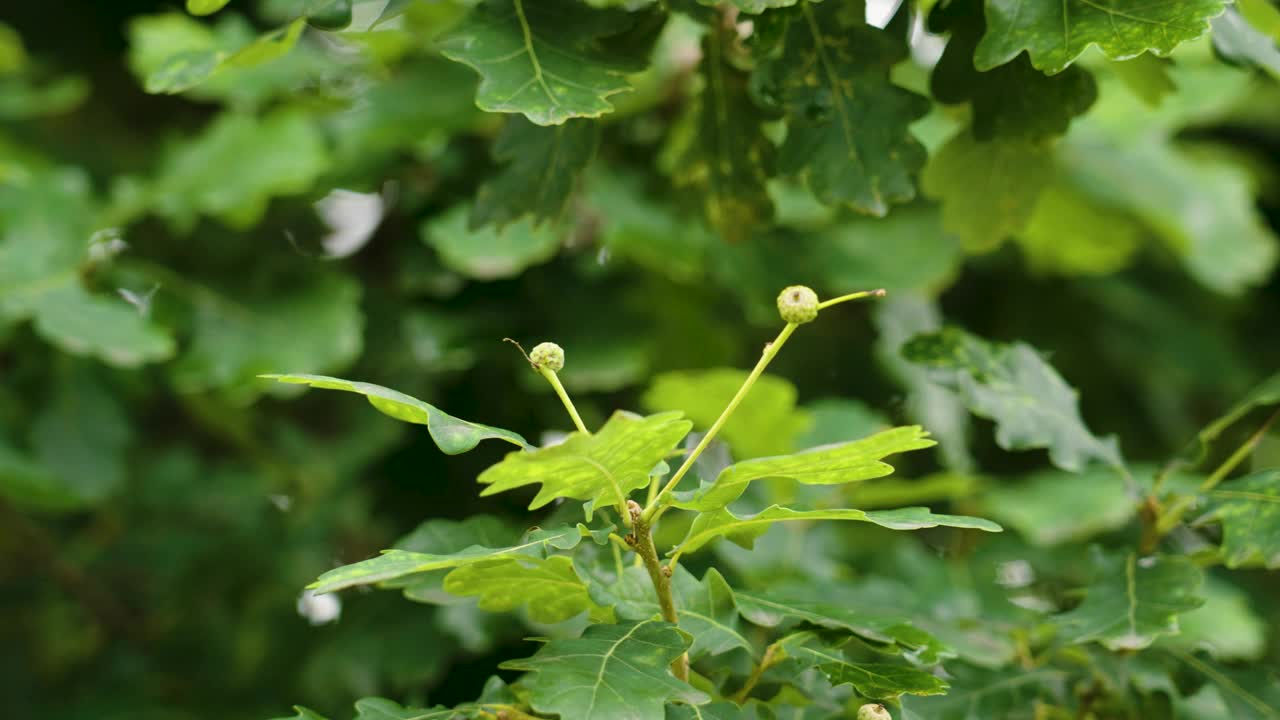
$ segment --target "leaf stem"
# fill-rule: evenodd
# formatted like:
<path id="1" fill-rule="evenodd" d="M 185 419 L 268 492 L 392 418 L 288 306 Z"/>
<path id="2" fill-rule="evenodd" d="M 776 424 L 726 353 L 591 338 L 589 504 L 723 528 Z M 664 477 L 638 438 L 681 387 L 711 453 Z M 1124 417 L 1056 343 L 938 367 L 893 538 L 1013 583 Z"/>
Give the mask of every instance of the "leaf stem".
<path id="1" fill-rule="evenodd" d="M 1212 473 L 1206 479 L 1199 488 L 1202 493 L 1211 490 L 1236 468 L 1239 464 L 1245 460 L 1261 441 L 1280 415 L 1280 409 L 1269 416 L 1265 422 Z"/>
<path id="2" fill-rule="evenodd" d="M 539 368 L 538 371 L 551 385 L 559 397 L 572 419 L 578 431 L 587 435 L 592 434 L 586 427 L 577 411 L 575 406 L 558 377 L 556 372 L 544 366 Z"/>
<path id="3" fill-rule="evenodd" d="M 670 569 L 661 566 L 652 534 L 652 527 L 644 518 L 637 503 L 630 501 L 629 508 L 634 516 L 633 531 L 634 549 L 642 560 L 654 587 L 663 619 L 674 625 L 678 625 L 678 616 L 671 587 Z M 688 681 L 689 661 L 687 653 L 683 653 L 672 665 L 672 672 L 679 679 Z"/>
<path id="4" fill-rule="evenodd" d="M 838 304 L 849 301 L 872 297 L 883 297 L 887 294 L 885 289 L 881 288 L 876 290 L 862 291 L 848 294 L 820 302 L 818 305 L 819 310 Z"/>
<path id="5" fill-rule="evenodd" d="M 759 360 L 738 391 L 694 449 L 686 456 L 684 461 L 666 484 L 647 505 L 642 514 L 642 518 L 647 524 L 656 521 L 661 500 L 673 489 L 691 468 L 696 460 L 709 445 L 761 375 L 798 326 L 794 323 L 788 323 L 774 340 L 766 345 Z"/>
<path id="6" fill-rule="evenodd" d="M 745 684 L 730 699 L 739 706 L 744 703 L 765 672 L 777 662 L 774 658 L 779 643 L 773 643 L 767 647 L 760 661 L 753 670 Z"/>

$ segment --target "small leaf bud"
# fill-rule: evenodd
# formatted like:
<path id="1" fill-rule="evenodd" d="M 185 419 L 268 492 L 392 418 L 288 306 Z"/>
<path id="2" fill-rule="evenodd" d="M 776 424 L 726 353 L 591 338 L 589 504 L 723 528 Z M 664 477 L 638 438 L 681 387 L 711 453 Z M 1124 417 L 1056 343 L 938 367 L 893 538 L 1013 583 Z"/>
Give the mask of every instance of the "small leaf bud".
<path id="1" fill-rule="evenodd" d="M 550 342 L 543 342 L 534 347 L 530 353 L 529 360 L 536 370 L 545 368 L 553 372 L 557 372 L 563 369 L 565 362 L 565 354 L 563 349 L 557 344 Z"/>
<path id="2" fill-rule="evenodd" d="M 856 717 L 857 720 L 892 720 L 892 716 L 884 705 L 876 703 L 869 703 L 861 706 L 858 711 Z"/>
<path id="3" fill-rule="evenodd" d="M 777 306 L 782 319 L 788 323 L 802 324 L 810 322 L 817 317 L 819 301 L 815 292 L 808 287 L 796 285 L 785 288 L 779 295 L 777 299 Z"/>

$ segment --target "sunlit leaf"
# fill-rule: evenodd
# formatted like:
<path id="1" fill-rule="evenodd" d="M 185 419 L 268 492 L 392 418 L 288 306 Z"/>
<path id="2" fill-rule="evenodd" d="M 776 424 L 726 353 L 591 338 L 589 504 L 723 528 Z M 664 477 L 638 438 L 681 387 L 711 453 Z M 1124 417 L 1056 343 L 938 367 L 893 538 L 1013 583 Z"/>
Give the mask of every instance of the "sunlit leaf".
<path id="1" fill-rule="evenodd" d="M 595 434 L 572 433 L 564 442 L 529 452 L 512 452 L 503 461 L 482 472 L 477 481 L 486 486 L 480 495 L 485 496 L 532 484 L 543 485 L 529 506 L 535 509 L 563 497 L 593 501 L 597 507 L 624 503 L 630 491 L 649 485 L 649 472 L 670 453 L 692 426 L 678 411 L 641 417 L 619 411 Z"/>
<path id="2" fill-rule="evenodd" d="M 720 435 L 741 458 L 783 454 L 795 450 L 795 437 L 811 426 L 812 421 L 806 413 L 796 407 L 796 390 L 790 382 L 780 377 L 765 374 L 760 377 L 723 427 Z M 642 399 L 643 406 L 654 411 L 681 410 L 691 419 L 698 430 L 706 430 L 713 424 L 747 377 L 748 371 L 726 368 L 708 370 L 669 372 L 656 377 Z"/>
<path id="3" fill-rule="evenodd" d="M 987 520 L 963 516 L 933 514 L 927 507 L 913 507 L 890 510 L 866 511 L 853 509 L 799 510 L 774 505 L 752 516 L 739 517 L 724 508 L 698 514 L 685 538 L 671 551 L 677 556 L 696 551 L 715 538 L 726 537 L 737 544 L 750 548 L 754 541 L 774 524 L 781 522 L 807 522 L 821 520 L 838 520 L 867 522 L 896 530 L 912 530 L 942 526 L 977 529 L 989 532 L 1001 532 L 1000 526 Z"/>
<path id="4" fill-rule="evenodd" d="M 723 508 L 738 499 L 751 481 L 766 478 L 785 478 L 812 485 L 832 485 L 867 480 L 891 474 L 894 468 L 881 460 L 887 456 L 903 452 L 930 447 L 935 444 L 919 425 L 886 430 L 866 438 L 836 445 L 816 448 L 791 455 L 758 458 L 737 463 L 726 468 L 710 482 L 706 482 L 697 490 L 686 494 L 676 493 L 672 504 L 685 509 L 707 511 Z"/>
<path id="5" fill-rule="evenodd" d="M 266 375 L 261 377 L 282 382 L 357 393 L 366 396 L 370 403 L 382 413 L 401 421 L 428 426 L 428 430 L 439 448 L 447 454 L 458 454 L 472 449 L 481 441 L 487 439 L 501 439 L 522 447 L 526 446 L 524 439 L 513 432 L 456 418 L 427 403 L 394 390 L 372 384 L 323 376 L 300 374 Z"/>
<path id="6" fill-rule="evenodd" d="M 446 592 L 461 596 L 479 596 L 479 608 L 493 612 L 505 612 L 525 606 L 531 619 L 542 623 L 557 623 L 589 611 L 594 621 L 612 621 L 612 613 L 592 602 L 587 587 L 579 577 L 570 558 L 565 556 L 553 556 L 548 558 L 516 557 L 465 565 L 452 571 L 443 581 Z"/>

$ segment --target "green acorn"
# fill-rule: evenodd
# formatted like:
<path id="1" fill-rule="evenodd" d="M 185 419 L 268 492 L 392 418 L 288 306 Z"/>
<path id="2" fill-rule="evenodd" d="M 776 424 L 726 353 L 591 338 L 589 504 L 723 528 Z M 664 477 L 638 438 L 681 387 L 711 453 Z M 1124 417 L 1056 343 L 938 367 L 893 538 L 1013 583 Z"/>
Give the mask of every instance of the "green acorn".
<path id="1" fill-rule="evenodd" d="M 817 317 L 819 301 L 815 292 L 809 287 L 797 285 L 785 288 L 779 295 L 777 299 L 777 307 L 782 318 L 786 323 L 803 324 L 813 321 Z"/>
<path id="2" fill-rule="evenodd" d="M 882 704 L 874 703 L 861 705 L 856 716 L 856 720 L 892 720 L 892 715 Z"/>
<path id="3" fill-rule="evenodd" d="M 536 370 L 545 368 L 553 372 L 559 372 L 565 366 L 565 354 L 563 348 L 557 344 L 550 342 L 542 342 L 533 348 L 529 355 L 529 360 Z"/>

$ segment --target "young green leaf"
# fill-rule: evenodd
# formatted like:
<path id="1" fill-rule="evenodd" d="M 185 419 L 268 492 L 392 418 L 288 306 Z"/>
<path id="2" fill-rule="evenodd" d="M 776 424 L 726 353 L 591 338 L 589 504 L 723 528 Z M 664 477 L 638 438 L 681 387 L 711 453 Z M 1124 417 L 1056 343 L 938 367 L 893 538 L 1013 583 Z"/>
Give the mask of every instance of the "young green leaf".
<path id="1" fill-rule="evenodd" d="M 1198 608 L 1205 600 L 1199 595 L 1205 578 L 1203 572 L 1190 558 L 1171 556 L 1152 556 L 1140 558 L 1134 553 L 1108 555 L 1096 547 L 1093 554 L 1095 577 L 1086 590 L 1085 600 L 1078 608 L 1054 617 L 1064 639 L 1076 643 L 1097 641 L 1113 651 L 1138 650 L 1149 646 L 1159 636 L 1178 633 L 1177 615 Z"/>
<path id="2" fill-rule="evenodd" d="M 186 7 L 188 12 L 194 15 L 210 15 L 222 9 L 230 0 L 186 0 Z"/>
<path id="3" fill-rule="evenodd" d="M 592 602 L 587 587 L 575 571 L 572 560 L 566 556 L 553 556 L 543 559 L 532 557 L 512 557 L 461 566 L 449 573 L 444 582 L 444 590 L 458 596 L 478 596 L 480 609 L 495 612 L 505 612 L 527 605 L 530 618 L 539 623 L 559 623 L 589 610 L 594 622 L 610 622 L 614 619 L 611 611 Z"/>
<path id="4" fill-rule="evenodd" d="M 1263 470 L 1222 484 L 1208 493 L 1209 512 L 1196 524 L 1218 521 L 1222 524 L 1222 538 L 1221 555 L 1226 566 L 1230 568 L 1259 565 L 1271 569 L 1280 568 L 1280 469 Z"/>
<path id="5" fill-rule="evenodd" d="M 530 693 L 530 703 L 535 710 L 577 720 L 613 720 L 620 718 L 639 720 L 663 720 L 666 701 L 677 699 L 692 704 L 705 704 L 710 698 L 670 675 L 669 665 L 689 647 L 690 637 L 666 622 L 646 620 L 636 623 L 589 626 L 580 638 L 549 641 L 532 657 L 504 662 L 501 668 L 531 672 L 523 683 Z"/>
<path id="6" fill-rule="evenodd" d="M 593 434 L 573 433 L 562 443 L 528 452 L 512 452 L 502 461 L 484 471 L 477 481 L 486 486 L 480 495 L 486 496 L 539 482 L 542 486 L 529 508 L 536 509 L 562 497 L 593 501 L 596 507 L 623 503 L 631 491 L 648 485 L 650 472 L 690 430 L 691 424 L 677 412 L 641 417 L 620 411 L 615 413 L 600 431 Z"/>
<path id="7" fill-rule="evenodd" d="M 469 219 L 469 226 L 495 225 L 498 229 L 528 214 L 534 227 L 548 220 L 553 226 L 559 221 L 581 175 L 594 157 L 600 138 L 600 125 L 587 120 L 572 120 L 550 128 L 535 125 L 522 117 L 509 118 L 493 147 L 493 157 L 506 167 L 479 188 Z"/>
<path id="8" fill-rule="evenodd" d="M 303 384 L 311 387 L 352 392 L 364 395 L 373 406 L 382 413 L 401 421 L 428 426 L 428 430 L 438 447 L 446 454 L 459 454 L 470 450 L 486 439 L 500 439 L 522 447 L 528 447 L 523 438 L 513 432 L 456 418 L 427 403 L 394 390 L 373 384 L 318 375 L 296 374 L 272 374 L 259 376 L 284 383 Z"/>
<path id="9" fill-rule="evenodd" d="M 518 544 L 499 548 L 471 546 L 457 552 L 448 554 L 421 553 L 397 549 L 386 550 L 382 555 L 370 559 L 336 568 L 325 573 L 307 587 L 321 593 L 331 592 L 353 586 L 381 583 L 428 571 L 461 566 L 500 559 L 510 555 L 531 555 L 543 550 L 549 545 L 558 549 L 568 549 L 576 546 L 586 532 L 586 528 L 580 525 L 576 527 L 565 527 L 550 531 L 535 532 Z"/>
<path id="10" fill-rule="evenodd" d="M 986 0 L 987 30 L 977 48 L 973 63 L 979 71 L 987 71 L 1011 60 L 1023 50 L 1027 51 L 1034 67 L 1052 74 L 1061 72 L 1077 59 L 1090 45 L 1096 45 L 1110 58 L 1120 60 L 1131 58 L 1149 50 L 1165 55 L 1181 43 L 1199 37 L 1209 31 L 1209 20 L 1223 12 L 1224 0 L 1198 0 L 1145 4 L 1109 5 L 1080 0 L 1065 0 L 1061 3 L 1044 0 Z"/>
<path id="11" fill-rule="evenodd" d="M 762 92 L 788 111 L 788 134 L 779 154 L 781 171 L 804 176 L 819 199 L 826 204 L 847 206 L 879 217 L 888 213 L 890 204 L 908 201 L 916 195 L 912 177 L 924 163 L 925 151 L 910 133 L 908 125 L 928 113 L 929 101 L 890 82 L 889 69 L 908 55 L 904 44 L 888 32 L 866 25 L 861 3 L 838 0 L 818 4 L 802 0 L 788 27 L 783 55 L 760 69 Z"/>
<path id="12" fill-rule="evenodd" d="M 682 565 L 676 565 L 671 578 L 673 596 L 679 612 L 679 626 L 693 638 L 689 651 L 690 660 L 695 661 L 708 654 L 716 655 L 735 649 L 752 650 L 752 645 L 739 629 L 738 612 L 734 604 L 733 591 L 717 570 L 709 569 L 700 581 Z M 609 584 L 602 582 L 592 583 L 591 589 L 594 599 L 602 605 L 611 605 L 622 620 L 639 620 L 659 615 L 660 609 L 654 588 L 645 568 L 633 565 L 625 569 L 621 578 Z"/>
<path id="13" fill-rule="evenodd" d="M 964 516 L 938 515 L 923 507 L 911 507 L 892 510 L 866 511 L 853 509 L 799 510 L 774 505 L 753 516 L 739 517 L 724 508 L 698 514 L 685 537 L 670 553 L 676 557 L 695 551 L 714 539 L 726 537 L 737 544 L 748 548 L 776 522 L 805 522 L 817 520 L 842 520 L 867 522 L 896 530 L 911 530 L 943 526 L 983 530 L 989 532 L 1001 532 L 1000 526 L 987 520 Z"/>
<path id="14" fill-rule="evenodd" d="M 893 472 L 893 467 L 881 461 L 889 455 L 930 447 L 936 444 L 920 426 L 908 426 L 887 430 L 862 439 L 782 456 L 758 458 L 737 463 L 726 468 L 710 483 L 705 482 L 698 490 L 687 493 L 675 493 L 672 504 L 683 509 L 709 511 L 725 507 L 739 498 L 751 481 L 766 478 L 788 478 L 804 484 L 817 485 L 843 484 L 886 476 Z"/>
<path id="15" fill-rule="evenodd" d="M 632 89 L 624 75 L 642 70 L 645 58 L 623 57 L 606 48 L 607 38 L 625 32 L 632 22 L 626 13 L 596 10 L 572 0 L 485 0 L 441 40 L 444 56 L 472 67 L 483 77 L 475 103 L 485 112 L 520 113 L 537 125 L 556 125 L 575 117 L 595 118 L 614 110 L 608 97 Z"/>
<path id="16" fill-rule="evenodd" d="M 1024 343 L 1002 344 L 990 343 L 956 328 L 948 328 L 939 332 L 918 336 L 903 346 L 902 355 L 908 360 L 932 370 L 931 377 L 958 392 L 973 414 L 996 421 L 996 442 L 1007 451 L 1046 447 L 1053 463 L 1064 470 L 1081 471 L 1091 461 L 1099 461 L 1116 468 L 1124 465 L 1114 438 L 1098 438 L 1090 432 L 1080 416 L 1076 393 L 1034 349 Z"/>
<path id="17" fill-rule="evenodd" d="M 973 134 L 979 141 L 988 141 L 996 137 L 1038 140 L 1065 134 L 1072 118 L 1085 112 L 1096 101 L 1097 89 L 1092 74 L 1076 65 L 1049 77 L 1033 67 L 1026 56 L 1020 55 L 1008 63 L 984 72 L 975 69 L 973 63 L 974 52 L 985 29 L 980 0 L 934 6 L 929 18 L 930 29 L 935 32 L 950 31 L 951 37 L 931 76 L 931 91 L 939 102 L 951 104 L 970 102 L 973 110 Z"/>

